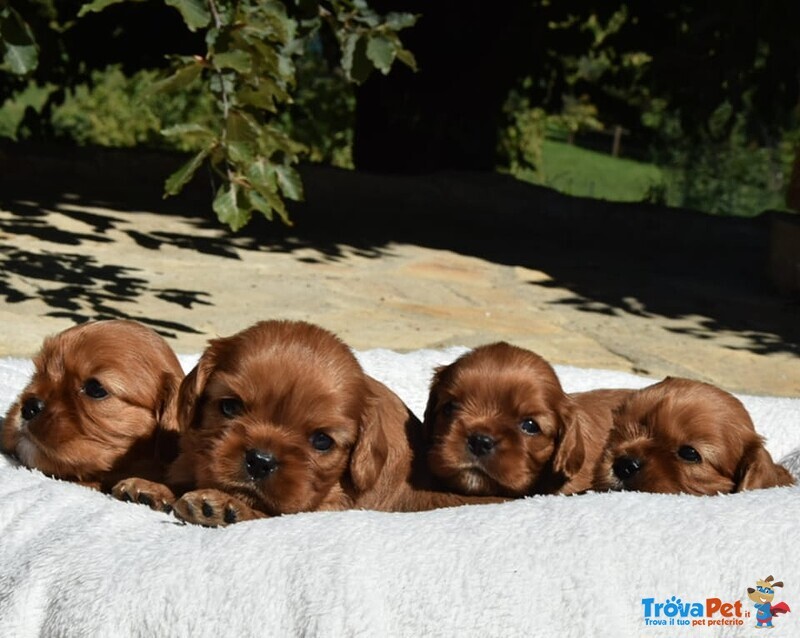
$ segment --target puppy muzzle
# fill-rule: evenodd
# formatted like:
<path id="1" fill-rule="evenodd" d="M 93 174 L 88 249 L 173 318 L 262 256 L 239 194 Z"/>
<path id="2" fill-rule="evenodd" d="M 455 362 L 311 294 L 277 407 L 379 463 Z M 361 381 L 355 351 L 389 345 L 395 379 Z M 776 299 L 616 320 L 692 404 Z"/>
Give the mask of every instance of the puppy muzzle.
<path id="1" fill-rule="evenodd" d="M 616 459 L 613 464 L 612 468 L 615 476 L 621 480 L 624 481 L 628 480 L 637 474 L 641 470 L 643 463 L 640 459 L 628 456 L 624 456 Z"/>
<path id="2" fill-rule="evenodd" d="M 256 449 L 248 449 L 245 454 L 245 464 L 248 475 L 255 480 L 260 480 L 275 472 L 279 466 L 278 460 L 272 453 Z"/>
<path id="3" fill-rule="evenodd" d="M 494 450 L 496 443 L 495 439 L 488 435 L 484 434 L 470 434 L 467 438 L 466 444 L 468 449 L 474 456 L 479 457 L 485 456 L 489 454 Z"/>

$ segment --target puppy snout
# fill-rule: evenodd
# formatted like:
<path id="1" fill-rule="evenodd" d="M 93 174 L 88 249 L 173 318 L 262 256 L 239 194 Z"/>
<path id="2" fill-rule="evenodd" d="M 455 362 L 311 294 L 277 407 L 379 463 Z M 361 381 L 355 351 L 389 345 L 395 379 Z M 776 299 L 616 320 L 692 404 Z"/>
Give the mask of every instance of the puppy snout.
<path id="1" fill-rule="evenodd" d="M 255 449 L 251 449 L 246 452 L 245 456 L 246 468 L 249 475 L 256 480 L 264 478 L 276 470 L 279 465 L 278 461 L 273 454 Z"/>
<path id="2" fill-rule="evenodd" d="M 22 405 L 21 412 L 22 418 L 27 421 L 28 421 L 34 418 L 44 410 L 45 406 L 45 402 L 41 399 L 37 397 L 32 397 L 27 399 L 26 399 Z"/>
<path id="3" fill-rule="evenodd" d="M 467 439 L 467 448 L 476 456 L 485 456 L 492 452 L 496 443 L 493 437 L 484 434 L 470 434 Z"/>
<path id="4" fill-rule="evenodd" d="M 613 464 L 613 472 L 620 480 L 627 480 L 639 472 L 642 466 L 642 462 L 640 459 L 628 456 L 624 456 L 615 460 Z"/>

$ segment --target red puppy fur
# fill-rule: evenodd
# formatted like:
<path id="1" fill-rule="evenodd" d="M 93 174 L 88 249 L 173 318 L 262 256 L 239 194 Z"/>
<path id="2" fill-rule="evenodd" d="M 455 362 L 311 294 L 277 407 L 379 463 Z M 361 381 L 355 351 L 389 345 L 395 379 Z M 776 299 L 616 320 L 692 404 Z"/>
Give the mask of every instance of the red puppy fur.
<path id="1" fill-rule="evenodd" d="M 2 447 L 4 452 L 15 456 L 25 465 L 57 478 L 78 482 L 94 488 L 108 490 L 120 479 L 135 475 L 161 480 L 167 466 L 177 451 L 177 394 L 183 371 L 175 355 L 163 338 L 149 328 L 134 321 L 110 320 L 84 323 L 47 338 L 34 360 L 35 371 L 30 381 L 6 414 L 2 428 Z"/>
<path id="2" fill-rule="evenodd" d="M 438 369 L 433 377 L 424 423 L 429 446 L 428 461 L 431 472 L 453 490 L 466 494 L 518 497 L 538 493 L 557 493 L 570 494 L 585 491 L 591 487 L 595 466 L 603 449 L 612 421 L 612 409 L 630 393 L 626 390 L 601 390 L 570 395 L 564 392 L 553 368 L 540 356 L 528 350 L 500 342 L 479 347 L 465 354 L 449 365 Z"/>
<path id="3" fill-rule="evenodd" d="M 169 472 L 169 486 L 182 495 L 174 504 L 175 513 L 186 521 L 211 526 L 276 515 L 320 510 L 369 509 L 388 511 L 414 511 L 474 502 L 494 502 L 501 499 L 479 499 L 438 492 L 415 452 L 422 425 L 394 393 L 364 373 L 350 349 L 330 332 L 306 322 L 264 321 L 228 338 L 214 339 L 182 384 L 180 393 L 181 453 Z M 140 501 L 136 491 L 145 493 L 148 501 L 169 499 L 163 488 L 146 485 L 130 485 L 129 497 Z"/>
<path id="4" fill-rule="evenodd" d="M 660 382 L 635 392 L 624 402 L 615 415 L 615 425 L 596 475 L 595 489 L 632 490 L 650 492 L 707 495 L 794 484 L 793 478 L 785 468 L 773 462 L 742 403 L 732 395 L 710 384 L 686 379 L 669 377 Z"/>

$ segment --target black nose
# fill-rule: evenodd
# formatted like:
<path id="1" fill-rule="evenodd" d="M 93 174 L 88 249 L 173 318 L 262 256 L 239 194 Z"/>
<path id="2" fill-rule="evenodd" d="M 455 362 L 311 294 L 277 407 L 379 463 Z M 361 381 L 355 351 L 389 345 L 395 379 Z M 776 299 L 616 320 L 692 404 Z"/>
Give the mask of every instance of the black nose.
<path id="1" fill-rule="evenodd" d="M 38 398 L 32 397 L 25 400 L 22 406 L 21 412 L 23 420 L 31 420 L 44 410 L 45 406 L 45 402 Z"/>
<path id="2" fill-rule="evenodd" d="M 250 449 L 245 453 L 246 466 L 248 474 L 254 479 L 262 479 L 276 470 L 279 464 L 276 458 L 270 453 L 255 449 Z"/>
<path id="3" fill-rule="evenodd" d="M 476 456 L 483 456 L 489 454 L 495 446 L 495 440 L 490 436 L 483 434 L 472 434 L 467 439 L 467 446 L 472 453 Z"/>
<path id="4" fill-rule="evenodd" d="M 619 479 L 624 480 L 631 478 L 634 475 L 641 469 L 642 463 L 640 459 L 627 456 L 623 456 L 615 460 L 613 464 L 613 472 Z"/>

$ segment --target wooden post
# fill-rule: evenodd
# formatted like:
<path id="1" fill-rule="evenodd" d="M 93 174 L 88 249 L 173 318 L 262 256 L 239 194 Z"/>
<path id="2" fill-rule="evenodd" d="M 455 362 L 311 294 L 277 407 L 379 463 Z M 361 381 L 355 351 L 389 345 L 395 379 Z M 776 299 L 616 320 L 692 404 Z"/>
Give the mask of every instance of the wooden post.
<path id="1" fill-rule="evenodd" d="M 623 129 L 621 125 L 616 125 L 614 129 L 612 149 L 612 157 L 618 157 L 620 152 L 622 133 L 623 135 Z"/>
<path id="2" fill-rule="evenodd" d="M 793 166 L 790 176 L 789 182 L 786 193 L 786 203 L 787 207 L 800 213 L 800 145 L 798 145 L 795 150 Z"/>

